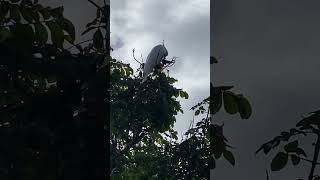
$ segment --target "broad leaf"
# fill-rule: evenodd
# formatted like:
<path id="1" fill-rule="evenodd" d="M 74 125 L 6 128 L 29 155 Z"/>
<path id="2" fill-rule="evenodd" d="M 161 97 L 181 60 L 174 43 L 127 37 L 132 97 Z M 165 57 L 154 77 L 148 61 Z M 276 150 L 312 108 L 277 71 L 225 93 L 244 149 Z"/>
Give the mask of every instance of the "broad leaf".
<path id="1" fill-rule="evenodd" d="M 103 48 L 104 43 L 104 39 L 102 33 L 100 29 L 99 29 L 94 33 L 93 38 L 93 43 L 94 47 L 98 49 L 98 50 L 102 50 Z"/>
<path id="2" fill-rule="evenodd" d="M 288 160 L 288 156 L 287 154 L 283 152 L 279 152 L 274 158 L 271 163 L 271 170 L 274 171 L 278 171 L 282 169 L 286 166 Z"/>
<path id="3" fill-rule="evenodd" d="M 49 28 L 51 33 L 51 37 L 52 43 L 56 45 L 61 48 L 63 47 L 64 37 L 64 35 L 62 30 L 60 26 L 54 21 L 50 21 L 46 22 L 46 23 Z"/>
<path id="4" fill-rule="evenodd" d="M 32 9 L 24 6 L 20 6 L 20 9 L 19 7 L 22 16 L 27 22 L 32 23 L 34 19 L 34 17 Z"/>
<path id="5" fill-rule="evenodd" d="M 6 28 L 0 27 L 0 42 L 2 42 L 11 37 L 12 35 L 10 31 L 8 31 L 10 30 Z"/>
<path id="6" fill-rule="evenodd" d="M 237 98 L 233 93 L 229 91 L 225 91 L 224 93 L 223 91 L 223 97 L 224 107 L 227 113 L 232 114 L 234 114 L 238 112 L 238 107 Z"/>
<path id="7" fill-rule="evenodd" d="M 239 96 L 238 97 L 238 102 L 237 100 L 239 112 L 240 113 L 240 117 L 243 119 L 247 119 L 251 116 L 252 112 L 252 109 L 250 104 L 248 100 L 241 95 Z"/>
<path id="8" fill-rule="evenodd" d="M 298 140 L 296 140 L 294 141 L 289 143 L 284 146 L 285 151 L 288 152 L 297 152 L 298 148 Z"/>
<path id="9" fill-rule="evenodd" d="M 73 43 L 75 39 L 75 28 L 72 22 L 67 19 L 63 18 L 64 19 L 59 20 L 60 25 L 70 36 Z"/>
<path id="10" fill-rule="evenodd" d="M 18 6 L 16 5 L 10 5 L 10 18 L 17 22 L 19 22 L 21 18 Z"/>
<path id="11" fill-rule="evenodd" d="M 298 165 L 300 161 L 300 158 L 298 156 L 294 155 L 290 155 L 292 163 L 294 164 L 292 165 Z"/>
<path id="12" fill-rule="evenodd" d="M 233 155 L 230 151 L 226 150 L 223 152 L 223 154 L 224 158 L 231 164 L 234 166 L 235 164 L 235 159 Z"/>
<path id="13" fill-rule="evenodd" d="M 45 44 L 47 42 L 48 38 L 48 34 L 47 30 L 43 24 L 41 23 L 35 23 L 35 32 L 36 32 L 35 36 L 35 40 L 40 44 Z"/>

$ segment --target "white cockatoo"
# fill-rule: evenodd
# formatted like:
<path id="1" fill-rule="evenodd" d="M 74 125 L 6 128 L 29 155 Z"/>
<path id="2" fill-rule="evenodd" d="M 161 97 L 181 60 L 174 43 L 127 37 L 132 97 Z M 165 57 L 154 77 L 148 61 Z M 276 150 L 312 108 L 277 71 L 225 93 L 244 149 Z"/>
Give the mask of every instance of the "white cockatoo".
<path id="1" fill-rule="evenodd" d="M 167 55 L 168 57 L 168 52 L 164 45 L 160 45 L 162 44 L 155 46 L 148 55 L 146 61 L 145 65 L 144 63 L 143 74 L 143 83 L 146 80 L 148 75 L 153 72 L 154 67 L 159 64 L 160 64 L 161 61 L 164 60 Z"/>

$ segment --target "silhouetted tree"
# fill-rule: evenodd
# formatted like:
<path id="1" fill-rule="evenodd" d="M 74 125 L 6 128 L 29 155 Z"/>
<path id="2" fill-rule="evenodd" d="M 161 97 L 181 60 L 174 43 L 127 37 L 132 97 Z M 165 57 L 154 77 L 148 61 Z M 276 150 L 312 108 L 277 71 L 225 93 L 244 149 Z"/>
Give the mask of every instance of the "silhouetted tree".
<path id="1" fill-rule="evenodd" d="M 320 147 L 320 111 L 316 111 L 309 114 L 309 115 L 304 117 L 297 123 L 295 128 L 292 128 L 288 131 L 283 131 L 280 135 L 265 143 L 255 152 L 257 153 L 263 151 L 267 155 L 272 149 L 276 148 L 280 148 L 280 150 L 275 156 L 272 160 L 271 165 L 271 171 L 277 171 L 281 170 L 288 164 L 289 158 L 294 166 L 296 166 L 302 161 L 307 162 L 311 164 L 310 170 L 307 179 L 310 180 L 319 180 L 320 176 L 315 173 L 315 169 L 319 164 L 318 159 Z M 302 137 L 310 138 L 311 136 L 316 137 L 316 142 L 312 143 L 314 147 L 312 158 L 308 158 L 304 148 L 298 143 L 302 141 Z"/>
<path id="2" fill-rule="evenodd" d="M 109 6 L 105 5 L 97 10 L 97 15 L 100 14 L 96 22 L 101 24 L 94 34 L 92 43 L 85 47 L 75 43 L 75 29 L 71 21 L 63 16 L 63 7 L 52 8 L 43 6 L 36 0 L 1 0 L 0 5 L 0 74 L 1 84 L 0 91 L 1 95 L 0 100 L 0 137 L 1 141 L 0 148 L 0 179 L 93 179 L 104 178 L 107 170 L 105 157 L 108 150 L 106 140 L 108 133 L 103 129 L 108 119 L 108 96 L 107 91 L 108 85 L 107 80 L 109 76 L 107 59 L 109 59 L 108 31 L 105 31 L 107 36 L 101 38 L 101 29 L 108 30 Z M 72 53 L 64 47 L 69 44 L 78 49 L 80 53 Z"/>

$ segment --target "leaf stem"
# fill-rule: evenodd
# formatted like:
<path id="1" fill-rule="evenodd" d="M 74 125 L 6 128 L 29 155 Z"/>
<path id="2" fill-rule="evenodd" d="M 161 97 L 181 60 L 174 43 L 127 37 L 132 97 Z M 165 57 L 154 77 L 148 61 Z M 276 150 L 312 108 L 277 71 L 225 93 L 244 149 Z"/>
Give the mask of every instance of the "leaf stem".
<path id="1" fill-rule="evenodd" d="M 320 134 L 318 132 L 317 135 L 317 139 L 314 151 L 314 155 L 313 157 L 311 169 L 308 177 L 308 180 L 312 180 L 314 175 L 315 168 L 317 164 L 317 160 L 319 155 L 320 145 L 320 136 L 319 138 Z"/>

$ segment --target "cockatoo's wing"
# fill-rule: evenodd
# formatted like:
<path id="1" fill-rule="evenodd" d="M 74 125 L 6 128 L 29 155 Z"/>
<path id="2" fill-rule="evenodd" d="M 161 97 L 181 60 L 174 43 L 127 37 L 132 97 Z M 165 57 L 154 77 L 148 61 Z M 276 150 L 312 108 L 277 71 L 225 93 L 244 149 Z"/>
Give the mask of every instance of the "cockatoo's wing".
<path id="1" fill-rule="evenodd" d="M 166 48 L 162 45 L 158 45 L 154 47 L 148 55 L 147 58 L 145 65 L 144 63 L 143 76 L 143 82 L 145 81 L 147 77 L 153 70 L 156 65 L 160 64 L 161 60 L 165 58 L 168 54 L 168 52 Z"/>

